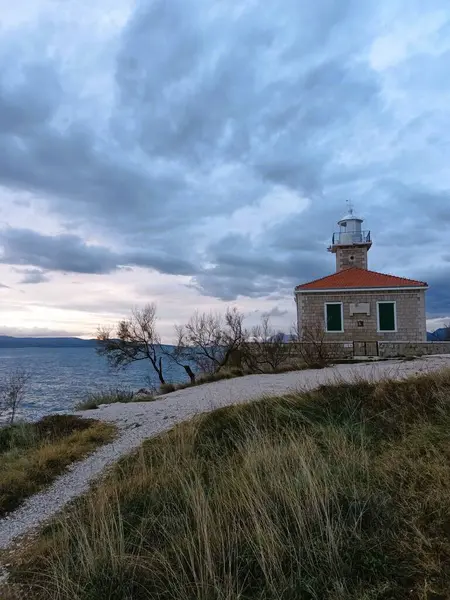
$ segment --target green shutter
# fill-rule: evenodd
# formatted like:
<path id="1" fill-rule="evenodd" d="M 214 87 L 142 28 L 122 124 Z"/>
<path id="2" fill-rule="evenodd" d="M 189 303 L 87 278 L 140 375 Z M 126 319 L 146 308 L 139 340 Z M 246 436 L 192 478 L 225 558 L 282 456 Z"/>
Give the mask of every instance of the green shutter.
<path id="1" fill-rule="evenodd" d="M 326 326 L 327 331 L 342 331 L 342 323 L 341 304 L 327 304 L 326 308 L 327 328 Z"/>
<path id="2" fill-rule="evenodd" d="M 395 331 L 395 303 L 381 303 L 378 305 L 379 315 L 379 327 L 380 331 Z"/>

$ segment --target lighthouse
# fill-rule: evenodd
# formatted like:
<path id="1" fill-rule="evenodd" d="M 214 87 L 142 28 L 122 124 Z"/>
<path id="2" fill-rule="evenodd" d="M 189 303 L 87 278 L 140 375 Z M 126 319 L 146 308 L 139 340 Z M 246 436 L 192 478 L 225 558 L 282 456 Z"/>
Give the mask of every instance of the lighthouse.
<path id="1" fill-rule="evenodd" d="M 338 221 L 339 230 L 334 234 L 328 250 L 336 255 L 336 273 L 297 285 L 295 291 L 299 340 L 309 344 L 317 340 L 334 343 L 336 356 L 386 356 L 388 352 L 417 353 L 417 346 L 406 347 L 408 343 L 427 342 L 425 294 L 428 286 L 426 282 L 374 271 L 368 269 L 367 255 L 372 243 L 370 231 L 363 230 L 363 219 L 356 215 L 353 207 L 349 201 L 346 215 Z M 382 346 L 382 342 L 399 342 L 391 350 L 388 345 Z"/>
<path id="2" fill-rule="evenodd" d="M 347 200 L 348 210 L 346 215 L 338 221 L 339 231 L 334 233 L 332 238 L 332 242 L 327 251 L 336 254 L 336 272 L 342 271 L 352 267 L 356 267 L 367 270 L 368 268 L 368 259 L 367 255 L 372 244 L 370 231 L 361 229 L 364 220 L 356 215 L 352 203 Z"/>

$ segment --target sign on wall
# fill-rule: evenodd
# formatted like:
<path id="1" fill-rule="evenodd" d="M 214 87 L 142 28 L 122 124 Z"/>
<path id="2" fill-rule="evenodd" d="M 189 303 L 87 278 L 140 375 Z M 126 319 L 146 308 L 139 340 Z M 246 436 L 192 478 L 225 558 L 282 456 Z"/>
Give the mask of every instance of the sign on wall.
<path id="1" fill-rule="evenodd" d="M 352 316 L 356 314 L 363 314 L 369 316 L 370 316 L 370 303 L 353 303 L 351 304 L 350 305 L 350 316 Z"/>

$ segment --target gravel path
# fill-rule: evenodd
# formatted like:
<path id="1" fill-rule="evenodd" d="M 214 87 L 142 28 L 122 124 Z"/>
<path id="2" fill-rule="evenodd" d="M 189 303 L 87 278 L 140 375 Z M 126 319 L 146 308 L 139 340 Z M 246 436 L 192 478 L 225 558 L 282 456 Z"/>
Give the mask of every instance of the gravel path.
<path id="1" fill-rule="evenodd" d="M 16 537 L 29 533 L 57 513 L 70 501 L 87 491 L 90 485 L 107 467 L 135 449 L 146 439 L 169 429 L 175 424 L 193 417 L 197 414 L 207 412 L 223 406 L 245 402 L 265 396 L 278 395 L 301 389 L 308 390 L 325 383 L 332 383 L 338 380 L 350 381 L 356 378 L 378 380 L 386 377 L 398 379 L 424 372 L 450 367 L 450 355 L 440 355 L 403 362 L 394 361 L 365 363 L 350 365 L 338 365 L 320 370 L 297 371 L 274 375 L 252 375 L 240 378 L 216 382 L 171 393 L 154 402 L 105 405 L 96 410 L 77 412 L 81 416 L 115 423 L 119 429 L 119 434 L 115 441 L 100 448 L 87 458 L 74 464 L 46 490 L 29 498 L 21 507 L 0 521 L 0 549 L 7 549 Z"/>

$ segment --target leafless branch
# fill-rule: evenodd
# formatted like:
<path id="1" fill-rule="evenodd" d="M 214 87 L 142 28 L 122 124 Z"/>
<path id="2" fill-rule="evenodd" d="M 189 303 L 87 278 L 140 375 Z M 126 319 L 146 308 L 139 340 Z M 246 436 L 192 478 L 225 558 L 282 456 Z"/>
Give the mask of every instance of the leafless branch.
<path id="1" fill-rule="evenodd" d="M 178 341 L 177 346 L 178 355 L 192 363 L 202 372 L 214 372 L 218 371 L 228 364 L 233 353 L 241 347 L 248 338 L 248 333 L 243 326 L 244 316 L 235 308 L 227 309 L 224 317 L 216 313 L 195 313 L 186 325 L 176 327 Z"/>
<path id="2" fill-rule="evenodd" d="M 5 376 L 3 380 L 0 383 L 0 414 L 7 412 L 9 425 L 13 424 L 19 407 L 25 396 L 28 383 L 30 379 L 30 375 L 25 369 L 19 368 L 10 374 Z"/>
<path id="3" fill-rule="evenodd" d="M 262 373 L 270 370 L 274 372 L 287 362 L 291 355 L 292 345 L 284 341 L 284 334 L 273 329 L 270 324 L 270 320 L 268 316 L 262 317 L 260 325 L 253 327 L 251 333 L 249 341 L 244 347 L 243 360 L 249 370 L 253 372 L 258 372 Z"/>
<path id="4" fill-rule="evenodd" d="M 161 383 L 165 383 L 163 372 L 161 349 L 161 341 L 156 329 L 156 305 L 152 303 L 147 305 L 142 309 L 134 309 L 130 318 L 119 322 L 115 334 L 111 328 L 99 328 L 97 335 L 97 354 L 106 357 L 110 365 L 114 368 L 123 368 L 137 361 L 148 360 L 156 372 Z"/>
<path id="5" fill-rule="evenodd" d="M 302 329 L 301 337 L 298 344 L 299 353 L 306 364 L 311 367 L 322 367 L 328 365 L 331 358 L 330 353 L 330 349 L 326 341 L 326 333 L 322 322 L 317 321 L 309 325 L 304 325 Z"/>

